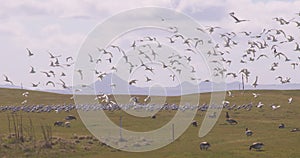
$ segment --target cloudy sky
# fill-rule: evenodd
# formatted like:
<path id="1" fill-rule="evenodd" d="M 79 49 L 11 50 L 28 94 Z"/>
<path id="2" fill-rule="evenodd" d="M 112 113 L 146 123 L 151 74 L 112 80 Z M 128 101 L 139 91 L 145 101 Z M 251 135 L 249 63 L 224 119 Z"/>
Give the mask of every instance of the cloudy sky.
<path id="1" fill-rule="evenodd" d="M 296 14 L 300 12 L 300 1 L 294 0 L 283 1 L 279 0 L 243 0 L 239 1 L 233 0 L 143 0 L 132 0 L 120 1 L 114 0 L 108 1 L 86 0 L 62 1 L 54 0 L 44 1 L 32 0 L 16 1 L 1 0 L 0 13 L 0 36 L 1 48 L 0 59 L 1 65 L 0 70 L 1 76 L 6 75 L 17 85 L 31 86 L 31 83 L 37 83 L 42 81 L 41 88 L 47 79 L 42 73 L 30 74 L 30 66 L 34 66 L 37 72 L 44 71 L 49 71 L 49 51 L 55 55 L 63 55 L 59 58 L 61 63 L 65 62 L 65 58 L 72 56 L 75 60 L 81 45 L 94 28 L 112 16 L 122 12 L 137 8 L 146 7 L 159 7 L 173 9 L 189 16 L 206 28 L 206 26 L 217 26 L 222 28 L 217 30 L 210 36 L 218 43 L 224 44 L 223 40 L 220 38 L 220 34 L 234 32 L 238 34 L 235 39 L 239 46 L 230 49 L 231 54 L 223 56 L 233 61 L 231 66 L 227 68 L 228 72 L 238 73 L 242 68 L 247 68 L 251 73 L 249 80 L 250 85 L 258 75 L 259 77 L 259 84 L 273 83 L 280 84 L 279 80 L 275 80 L 276 76 L 290 77 L 292 83 L 300 83 L 300 66 L 292 67 L 291 63 L 299 63 L 300 51 L 293 51 L 296 47 L 296 42 L 300 43 L 300 27 L 297 28 L 296 21 L 300 21 L 300 16 Z M 240 63 L 241 58 L 245 51 L 250 38 L 244 38 L 240 32 L 245 31 L 252 32 L 252 35 L 259 35 L 265 29 L 282 29 L 286 34 L 295 37 L 293 41 L 278 47 L 278 51 L 283 52 L 292 60 L 288 62 L 283 62 L 283 57 L 275 59 L 270 49 L 263 50 L 270 57 L 259 62 L 247 62 L 245 65 Z M 65 68 L 56 73 L 64 72 L 68 75 L 63 80 L 68 84 L 72 84 L 73 68 Z M 235 12 L 235 15 L 241 19 L 246 19 L 251 21 L 236 24 L 233 18 L 229 16 L 229 12 Z M 279 17 L 292 21 L 287 25 L 282 26 L 272 18 Z M 273 62 L 278 62 L 279 66 L 274 72 L 269 71 Z M 29 58 L 26 48 L 29 48 L 35 55 Z M 241 79 L 235 79 L 228 77 L 228 82 L 235 81 Z M 0 84 L 6 84 L 3 76 Z M 220 51 L 226 51 L 226 49 L 220 48 Z M 284 42 L 284 38 L 278 39 Z M 277 32 L 271 32 L 273 35 Z M 54 82 L 60 82 L 58 79 Z"/>

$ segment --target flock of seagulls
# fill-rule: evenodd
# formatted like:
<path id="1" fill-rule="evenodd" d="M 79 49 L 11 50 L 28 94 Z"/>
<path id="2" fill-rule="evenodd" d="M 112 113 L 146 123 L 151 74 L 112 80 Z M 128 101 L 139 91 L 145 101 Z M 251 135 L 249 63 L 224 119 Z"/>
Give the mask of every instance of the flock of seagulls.
<path id="1" fill-rule="evenodd" d="M 32 87 L 36 88 L 40 86 L 42 84 L 47 87 L 56 87 L 57 85 L 61 85 L 61 87 L 65 89 L 69 89 L 64 80 L 65 77 L 67 72 L 71 69 L 74 63 L 73 59 L 74 58 L 70 56 L 65 58 L 63 63 L 62 61 L 63 56 L 61 55 L 55 55 L 50 52 L 48 52 L 49 56 L 49 61 L 50 63 L 48 67 L 49 70 L 40 70 L 36 67 L 31 65 L 29 67 L 29 72 L 27 72 L 31 75 L 41 76 L 41 75 L 46 77 L 46 79 L 42 81 L 32 82 L 30 83 Z M 34 58 L 37 54 L 38 53 L 34 53 L 28 48 L 26 48 L 28 55 L 29 60 L 34 59 Z M 11 85 L 18 85 L 12 81 L 7 75 L 2 75 L 4 76 L 4 80 L 5 82 L 10 84 Z M 20 84 L 23 85 L 23 83 Z"/>
<path id="2" fill-rule="evenodd" d="M 287 25 L 293 25 L 300 30 L 300 21 L 298 16 L 287 20 L 281 17 L 275 17 L 273 20 L 279 24 L 279 28 L 263 28 L 261 32 L 255 33 L 251 31 L 233 32 L 229 32 L 221 27 L 217 26 L 208 26 L 205 28 L 195 28 L 196 30 L 207 33 L 217 38 L 213 51 L 204 52 L 210 57 L 215 56 L 220 56 L 222 60 L 211 60 L 210 62 L 216 65 L 225 64 L 228 68 L 223 68 L 220 66 L 215 66 L 213 75 L 217 76 L 237 78 L 241 75 L 242 81 L 248 82 L 253 75 L 254 80 L 252 84 L 254 88 L 259 87 L 260 76 L 256 75 L 255 72 L 250 72 L 250 68 L 246 68 L 248 64 L 261 61 L 272 60 L 269 71 L 275 72 L 283 64 L 287 64 L 291 65 L 292 70 L 297 70 L 300 63 L 300 54 L 297 58 L 293 57 L 300 52 L 300 47 L 294 36 L 287 33 L 282 26 Z M 110 45 L 105 48 L 95 48 L 98 57 L 97 59 L 93 53 L 87 54 L 87 61 L 91 63 L 96 63 L 100 68 L 104 65 L 110 67 L 107 70 L 99 69 L 92 70 L 97 79 L 101 81 L 111 73 L 120 71 L 115 65 L 116 58 L 121 57 L 127 67 L 129 75 L 137 68 L 143 68 L 145 79 L 142 81 L 136 78 L 131 78 L 127 81 L 129 86 L 133 86 L 140 82 L 153 82 L 154 78 L 150 77 L 157 73 L 157 69 L 151 64 L 155 62 L 160 64 L 160 70 L 168 69 L 172 70 L 168 79 L 173 83 L 186 69 L 192 74 L 196 74 L 199 70 L 189 63 L 193 63 L 193 55 L 198 54 L 198 48 L 205 44 L 212 44 L 211 40 L 206 41 L 197 37 L 187 37 L 181 34 L 179 29 L 175 26 L 171 26 L 167 29 L 171 34 L 164 39 L 171 45 L 181 45 L 183 48 L 183 54 L 174 54 L 168 55 L 167 59 L 162 61 L 158 52 L 163 46 L 159 37 L 149 36 L 134 40 L 130 45 L 130 49 L 136 53 L 132 56 L 128 55 L 121 46 L 115 45 Z M 205 111 L 212 106 L 205 104 L 201 105 L 191 105 L 179 106 L 175 104 L 170 104 L 158 105 L 146 104 L 152 98 L 149 96 L 144 99 L 145 104 L 141 104 L 138 97 L 132 97 L 129 104 L 118 104 L 114 101 L 105 93 L 94 98 L 100 101 L 100 104 L 88 105 L 29 105 L 26 99 L 21 104 L 23 106 L 0 106 L 0 111 L 10 111 L 15 112 L 19 111 L 32 112 L 49 112 L 53 111 L 58 112 L 62 111 L 79 110 L 88 111 L 93 110 L 102 110 L 139 109 L 143 108 L 150 111 L 158 109 L 167 110 L 196 110 Z M 72 67 L 74 63 L 73 57 L 60 55 L 49 52 L 49 64 L 48 69 L 40 69 L 32 64 L 28 67 L 30 75 L 43 75 L 47 80 L 30 83 L 34 88 L 38 87 L 42 84 L 47 87 L 56 87 L 59 85 L 64 89 L 71 89 L 64 80 L 67 75 L 67 69 Z M 245 109 L 250 111 L 254 107 L 263 108 L 264 104 L 260 102 L 256 105 L 252 103 L 240 105 L 230 105 L 229 101 L 223 101 L 223 108 L 229 110 L 236 110 Z M 240 54 L 239 60 L 232 60 L 230 57 L 234 48 L 242 44 L 246 45 L 246 49 Z M 239 18 L 234 11 L 228 14 L 238 26 L 241 23 L 249 23 L 251 20 Z M 291 83 L 292 78 L 288 76 L 278 75 L 274 79 L 282 84 Z M 77 119 L 72 116 L 66 116 L 66 122 L 56 121 L 53 125 L 70 127 L 70 120 Z M 249 150 L 254 149 L 259 150 L 265 145 L 261 142 L 255 142 L 249 146 Z M 228 112 L 226 112 L 226 122 L 232 125 L 237 125 L 238 121 L 230 117 Z M 85 79 L 85 71 L 79 69 L 75 70 L 81 81 Z M 200 142 L 200 150 L 207 150 L 211 145 L 207 142 Z M 237 63 L 243 67 L 236 72 L 230 70 L 231 65 Z M 16 85 L 7 75 L 3 74 L 4 82 L 12 85 Z M 39 53 L 33 52 L 28 48 L 26 48 L 29 60 Z M 253 135 L 252 131 L 246 127 L 245 134 L 248 138 Z M 190 81 L 201 80 L 205 82 L 211 82 L 207 79 L 196 78 L 191 76 Z M 272 110 L 280 109 L 281 105 L 272 104 L 270 106 Z M 289 47 L 294 49 L 285 52 L 280 48 Z M 215 118 L 217 113 L 209 114 L 209 118 Z M 22 94 L 25 98 L 29 97 L 29 91 Z M 228 90 L 228 97 L 234 97 L 233 93 Z M 258 98 L 260 94 L 253 93 L 253 98 Z M 292 104 L 293 98 L 288 98 L 288 104 Z M 285 124 L 280 124 L 278 128 L 285 128 Z M 112 88 L 118 87 L 118 85 L 111 83 Z M 290 132 L 296 132 L 300 130 L 296 128 Z M 198 126 L 195 120 L 191 125 Z M 245 44 L 237 41 L 249 41 Z M 82 85 L 82 88 L 89 87 L 86 85 Z M 166 18 L 161 22 L 167 22 Z"/>
<path id="3" fill-rule="evenodd" d="M 261 62 L 273 60 L 270 71 L 276 71 L 280 65 L 286 64 L 290 64 L 293 70 L 298 69 L 300 61 L 300 56 L 294 58 L 297 53 L 300 52 L 300 47 L 295 37 L 291 35 L 281 27 L 288 25 L 295 25 L 294 27 L 300 28 L 299 16 L 287 20 L 281 17 L 276 17 L 272 19 L 279 24 L 278 28 L 264 28 L 259 34 L 252 31 L 230 32 L 219 26 L 208 26 L 205 28 L 195 28 L 196 30 L 209 33 L 216 39 L 213 50 L 206 52 L 208 56 L 221 56 L 221 61 L 213 60 L 209 62 L 216 64 L 214 70 L 213 75 L 237 79 L 240 75 L 247 83 L 252 75 L 254 79 L 252 85 L 254 88 L 259 87 L 260 77 L 250 70 L 247 66 L 249 64 L 261 61 Z M 112 44 L 104 48 L 95 48 L 95 52 L 87 53 L 87 60 L 91 63 L 95 63 L 99 66 L 94 70 L 94 74 L 100 82 L 109 74 L 119 71 L 115 63 L 120 56 L 128 67 L 128 73 L 131 74 L 135 68 L 144 68 L 145 77 L 145 81 L 135 78 L 128 79 L 128 85 L 132 86 L 140 82 L 152 82 L 155 80 L 152 77 L 156 71 L 167 69 L 172 70 L 169 76 L 171 81 L 175 81 L 187 68 L 193 74 L 200 72 L 196 67 L 189 63 L 193 63 L 193 54 L 198 54 L 199 47 L 206 44 L 213 44 L 211 40 L 206 41 L 197 37 L 187 37 L 180 33 L 180 29 L 175 26 L 171 26 L 165 29 L 169 30 L 170 35 L 162 39 L 150 35 L 134 40 L 128 47 L 137 54 L 129 55 L 124 51 L 128 48 L 122 48 L 120 45 Z M 32 87 L 38 87 L 41 85 L 48 87 L 56 87 L 59 85 L 64 89 L 71 89 L 72 87 L 68 86 L 64 79 L 67 74 L 68 68 L 72 68 L 74 61 L 72 56 L 63 57 L 60 53 L 60 55 L 49 52 L 49 65 L 48 69 L 39 70 L 38 66 L 29 65 L 29 74 L 34 75 L 38 75 L 43 74 L 47 78 L 43 81 L 31 82 Z M 179 45 L 183 47 L 183 54 L 175 54 L 169 55 L 167 60 L 160 59 L 159 49 L 163 48 L 162 43 L 168 43 L 171 45 Z M 232 50 L 240 45 L 247 47 L 240 55 L 240 60 L 234 60 L 230 59 L 233 55 Z M 234 11 L 228 14 L 234 21 L 237 26 L 241 23 L 250 23 L 251 20 L 239 18 Z M 278 75 L 273 78 L 282 84 L 291 83 L 292 78 L 288 76 Z M 242 68 L 236 72 L 230 70 L 233 63 L 240 64 Z M 35 53 L 26 47 L 28 58 L 32 59 L 39 53 Z M 81 80 L 84 80 L 85 72 L 80 69 L 74 71 L 79 75 Z M 4 81 L 12 85 L 16 84 L 4 73 Z M 155 61 L 161 64 L 160 70 L 151 66 Z M 209 82 L 208 79 L 195 78 L 191 75 L 190 79 L 200 81 Z M 294 49 L 285 52 L 280 49 L 286 47 L 293 47 Z M 105 70 L 103 69 L 99 70 L 98 67 L 102 69 L 105 65 L 111 68 Z M 217 64 L 222 64 L 227 65 L 224 69 Z M 111 83 L 113 88 L 118 88 L 117 84 Z M 249 41 L 246 43 L 240 43 L 244 41 Z M 136 58 L 139 60 L 134 60 Z"/>

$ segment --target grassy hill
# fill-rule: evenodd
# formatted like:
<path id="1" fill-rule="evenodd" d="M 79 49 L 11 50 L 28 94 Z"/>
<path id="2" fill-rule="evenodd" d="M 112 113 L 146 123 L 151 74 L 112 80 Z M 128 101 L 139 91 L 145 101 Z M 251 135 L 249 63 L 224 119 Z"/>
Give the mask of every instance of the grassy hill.
<path id="1" fill-rule="evenodd" d="M 56 112 L 44 113 L 31 113 L 19 112 L 15 115 L 22 116 L 22 122 L 25 130 L 30 128 L 30 119 L 33 125 L 36 141 L 26 141 L 22 143 L 15 143 L 12 138 L 7 138 L 12 131 L 8 131 L 8 117 L 12 118 L 11 112 L 0 112 L 0 157 L 88 157 L 100 157 L 107 158 L 112 157 L 116 158 L 121 157 L 136 158 L 140 157 L 151 158 L 155 157 L 174 158 L 179 158 L 186 157 L 190 158 L 207 157 L 216 158 L 220 157 L 225 158 L 249 158 L 253 157 L 272 158 L 278 158 L 285 157 L 296 158 L 300 157 L 300 151 L 296 149 L 300 146 L 300 132 L 290 132 L 292 128 L 300 127 L 299 121 L 300 111 L 300 91 L 295 90 L 285 91 L 274 90 L 270 91 L 265 90 L 263 91 L 245 91 L 243 94 L 238 91 L 232 91 L 234 97 L 225 98 L 232 104 L 240 105 L 252 102 L 255 106 L 260 101 L 266 105 L 260 109 L 255 107 L 250 111 L 242 109 L 241 110 L 231 111 L 224 109 L 217 123 L 209 134 L 201 139 L 198 136 L 199 127 L 190 127 L 181 137 L 171 144 L 163 148 L 157 150 L 144 153 L 132 153 L 117 150 L 104 145 L 99 141 L 86 137 L 91 135 L 80 120 L 71 121 L 71 128 L 53 126 L 54 121 L 62 121 L 67 115 L 71 114 L 79 117 L 76 111 L 55 113 Z M 31 91 L 27 98 L 21 95 L 25 90 L 4 89 L 0 89 L 0 105 L 19 105 L 24 99 L 28 100 L 28 104 L 56 104 L 73 103 L 69 95 L 62 95 L 50 93 Z M 157 115 L 157 119 L 145 118 L 139 118 L 128 115 L 120 111 L 106 112 L 110 119 L 117 123 L 121 114 L 123 117 L 123 127 L 127 129 L 139 131 L 145 131 L 158 128 L 163 125 L 174 116 L 174 111 L 160 111 Z M 52 149 L 44 148 L 40 147 L 43 141 L 42 126 L 48 125 L 52 128 L 53 144 Z M 265 145 L 262 151 L 248 151 L 249 145 L 256 141 L 262 141 Z M 226 110 L 235 119 L 239 122 L 237 125 L 230 125 L 225 122 L 225 115 Z M 213 146 L 207 151 L 199 151 L 199 143 L 203 141 L 208 141 Z M 200 105 L 209 102 L 210 94 L 200 94 L 201 98 Z M 194 119 L 201 123 L 206 113 L 199 111 Z M 181 97 L 171 97 L 167 98 L 167 103 L 177 103 Z M 244 134 L 246 126 L 254 132 L 253 136 L 249 137 Z M 282 105 L 279 109 L 275 110 L 271 109 L 270 104 Z M 278 129 L 279 123 L 285 123 L 286 129 Z M 293 97 L 294 102 L 290 105 L 287 101 L 289 97 Z M 258 97 L 254 99 L 252 92 L 262 94 Z"/>

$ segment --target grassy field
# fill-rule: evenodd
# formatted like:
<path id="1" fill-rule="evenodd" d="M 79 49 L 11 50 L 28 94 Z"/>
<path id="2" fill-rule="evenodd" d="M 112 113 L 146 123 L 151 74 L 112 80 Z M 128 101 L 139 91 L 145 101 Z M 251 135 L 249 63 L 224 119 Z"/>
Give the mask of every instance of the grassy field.
<path id="1" fill-rule="evenodd" d="M 95 139 L 90 139 L 86 136 L 92 136 L 80 120 L 72 121 L 71 128 L 59 127 L 53 127 L 54 121 L 62 121 L 64 117 L 70 114 L 79 117 L 76 111 L 55 113 L 30 113 L 18 112 L 17 115 L 22 116 L 24 128 L 29 126 L 29 119 L 32 119 L 36 140 L 34 143 L 29 141 L 21 143 L 15 143 L 12 138 L 6 138 L 9 134 L 7 117 L 12 115 L 8 112 L 0 112 L 0 157 L 72 157 L 76 158 L 83 157 L 100 158 L 116 158 L 120 157 L 125 158 L 151 158 L 155 157 L 174 158 L 197 158 L 201 157 L 212 158 L 253 158 L 281 158 L 283 157 L 296 158 L 300 157 L 300 150 L 296 150 L 300 147 L 300 132 L 290 132 L 292 128 L 300 127 L 299 121 L 300 117 L 300 91 L 246 91 L 242 94 L 236 90 L 232 92 L 235 97 L 225 98 L 232 104 L 240 105 L 252 102 L 256 105 L 260 101 L 266 105 L 261 109 L 255 107 L 250 111 L 244 110 L 229 111 L 224 109 L 217 123 L 209 134 L 201 139 L 198 136 L 199 127 L 194 127 L 190 126 L 186 132 L 173 143 L 163 148 L 153 151 L 142 153 L 132 153 L 117 150 L 104 145 Z M 121 114 L 123 117 L 123 127 L 127 129 L 139 131 L 145 131 L 157 128 L 163 125 L 171 119 L 175 112 L 163 111 L 159 112 L 156 119 L 146 118 L 137 118 L 123 113 L 125 112 L 116 111 L 107 113 L 111 120 L 117 123 Z M 70 95 L 61 95 L 49 93 L 30 91 L 28 99 L 28 104 L 67 104 L 73 102 Z M 0 89 L 0 105 L 18 105 L 25 99 L 21 94 L 25 91 L 23 90 Z M 41 125 L 47 125 L 51 126 L 53 139 L 53 144 L 52 149 L 42 148 L 41 146 L 43 139 L 42 134 Z M 262 141 L 265 145 L 262 151 L 248 151 L 249 145 L 256 141 Z M 235 119 L 239 122 L 237 125 L 230 125 L 225 122 L 225 115 L 226 110 Z M 199 151 L 199 143 L 203 141 L 207 141 L 213 146 L 207 151 Z M 201 94 L 200 105 L 209 102 L 210 94 Z M 194 119 L 200 122 L 204 119 L 205 113 L 199 111 Z M 170 97 L 166 99 L 168 103 L 176 103 L 181 98 L 177 97 Z M 245 136 L 245 130 L 246 126 L 254 132 L 253 136 L 249 137 Z M 272 110 L 270 106 L 273 103 L 282 106 L 276 110 Z M 283 129 L 278 129 L 279 123 L 284 123 L 287 127 Z M 289 105 L 287 101 L 289 97 L 293 97 L 294 102 Z M 262 94 L 257 98 L 252 97 L 252 92 Z"/>

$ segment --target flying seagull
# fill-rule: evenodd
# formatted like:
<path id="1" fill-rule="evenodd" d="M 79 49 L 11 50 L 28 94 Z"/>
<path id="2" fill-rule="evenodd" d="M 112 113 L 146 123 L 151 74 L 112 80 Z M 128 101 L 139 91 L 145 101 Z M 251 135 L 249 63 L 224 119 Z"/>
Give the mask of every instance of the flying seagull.
<path id="1" fill-rule="evenodd" d="M 12 81 L 8 79 L 9 78 L 5 75 L 2 75 L 6 78 L 5 79 L 4 81 L 10 83 L 12 85 L 14 85 Z"/>
<path id="2" fill-rule="evenodd" d="M 129 85 L 136 84 L 136 81 L 138 80 L 134 79 L 130 81 L 129 80 Z"/>
<path id="3" fill-rule="evenodd" d="M 53 87 L 55 87 L 55 85 L 53 81 L 48 81 L 46 84 L 47 87 L 49 84 L 52 84 Z"/>
<path id="4" fill-rule="evenodd" d="M 28 55 L 29 57 L 34 55 L 27 47 L 26 49 L 28 53 Z"/>
<path id="5" fill-rule="evenodd" d="M 31 66 L 30 65 L 31 69 L 30 73 L 35 73 L 37 72 L 33 69 L 35 68 Z"/>
<path id="6" fill-rule="evenodd" d="M 256 76 L 256 78 L 253 84 L 252 83 L 253 87 L 255 87 L 256 88 L 258 84 L 257 81 L 258 83 L 258 76 Z"/>
<path id="7" fill-rule="evenodd" d="M 232 12 L 228 14 L 235 20 L 235 23 L 239 23 L 247 21 L 250 21 L 248 20 L 243 20 L 239 19 L 236 17 L 234 12 Z"/>

